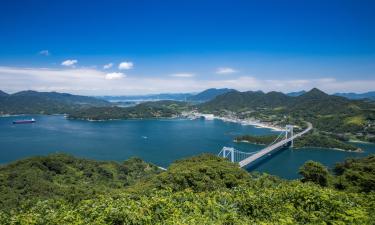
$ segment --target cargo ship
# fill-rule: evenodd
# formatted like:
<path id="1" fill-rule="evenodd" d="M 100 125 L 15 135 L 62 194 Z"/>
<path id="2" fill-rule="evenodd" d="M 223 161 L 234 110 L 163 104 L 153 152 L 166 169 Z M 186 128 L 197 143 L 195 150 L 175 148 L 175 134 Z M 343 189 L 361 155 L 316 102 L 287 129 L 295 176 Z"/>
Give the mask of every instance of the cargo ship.
<path id="1" fill-rule="evenodd" d="M 19 120 L 13 121 L 13 124 L 25 124 L 34 123 L 37 121 L 33 118 L 29 120 Z"/>

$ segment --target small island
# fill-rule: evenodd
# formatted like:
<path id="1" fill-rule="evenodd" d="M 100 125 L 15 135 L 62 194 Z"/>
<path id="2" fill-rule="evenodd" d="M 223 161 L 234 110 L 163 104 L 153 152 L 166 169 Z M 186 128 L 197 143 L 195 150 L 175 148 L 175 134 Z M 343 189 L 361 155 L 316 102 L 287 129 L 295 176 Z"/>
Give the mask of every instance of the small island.
<path id="1" fill-rule="evenodd" d="M 323 148 L 327 148 L 337 150 L 347 151 L 354 152 L 362 152 L 361 149 L 351 144 L 337 139 L 321 133 L 315 131 L 315 132 L 307 134 L 294 140 L 294 148 L 304 148 L 308 147 Z M 246 135 L 242 135 L 244 136 L 239 136 L 234 139 L 235 142 L 242 142 L 254 144 L 267 145 L 272 143 L 277 137 L 277 135 L 264 135 L 260 136 Z"/>
<path id="2" fill-rule="evenodd" d="M 137 119 L 160 118 L 171 118 L 176 117 L 180 115 L 181 111 L 186 110 L 189 106 L 189 104 L 185 102 L 174 101 L 168 100 L 163 101 L 149 102 L 142 103 L 135 106 L 129 107 L 108 106 L 104 107 L 94 107 L 82 109 L 78 109 L 69 113 L 67 117 L 69 119 L 77 119 L 93 121 L 120 120 L 121 119 Z"/>

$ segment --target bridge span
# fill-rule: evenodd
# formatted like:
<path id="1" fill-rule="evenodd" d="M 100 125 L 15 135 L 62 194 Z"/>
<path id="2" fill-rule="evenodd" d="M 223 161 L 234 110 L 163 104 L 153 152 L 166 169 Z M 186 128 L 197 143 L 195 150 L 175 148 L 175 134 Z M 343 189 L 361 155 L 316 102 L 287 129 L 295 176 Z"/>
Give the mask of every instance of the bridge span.
<path id="1" fill-rule="evenodd" d="M 245 152 L 241 152 L 232 148 L 225 147 L 220 151 L 219 155 L 225 158 L 229 158 L 233 162 L 239 162 L 240 167 L 244 167 L 266 155 L 269 154 L 278 149 L 289 144 L 290 143 L 293 147 L 293 142 L 296 138 L 300 137 L 310 131 L 313 127 L 311 123 L 307 122 L 308 126 L 306 129 L 299 133 L 293 135 L 293 126 L 287 125 L 284 138 L 280 141 L 276 142 L 281 136 L 284 132 L 280 133 L 280 134 L 270 145 L 259 151 L 250 153 Z"/>

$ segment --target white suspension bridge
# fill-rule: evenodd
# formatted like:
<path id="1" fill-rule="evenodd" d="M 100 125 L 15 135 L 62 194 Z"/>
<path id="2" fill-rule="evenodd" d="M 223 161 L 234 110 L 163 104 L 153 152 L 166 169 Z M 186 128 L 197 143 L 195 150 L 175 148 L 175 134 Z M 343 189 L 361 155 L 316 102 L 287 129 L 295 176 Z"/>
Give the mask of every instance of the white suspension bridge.
<path id="1" fill-rule="evenodd" d="M 245 152 L 239 151 L 231 147 L 223 147 L 221 151 L 219 152 L 218 156 L 225 157 L 223 158 L 228 158 L 231 162 L 238 163 L 240 167 L 244 167 L 256 161 L 264 156 L 276 151 L 284 147 L 288 147 L 289 146 L 293 147 L 294 139 L 300 137 L 312 129 L 312 123 L 307 122 L 308 127 L 300 133 L 294 134 L 292 125 L 287 125 L 285 130 L 279 134 L 277 138 L 271 143 L 266 147 L 259 151 L 253 152 Z"/>

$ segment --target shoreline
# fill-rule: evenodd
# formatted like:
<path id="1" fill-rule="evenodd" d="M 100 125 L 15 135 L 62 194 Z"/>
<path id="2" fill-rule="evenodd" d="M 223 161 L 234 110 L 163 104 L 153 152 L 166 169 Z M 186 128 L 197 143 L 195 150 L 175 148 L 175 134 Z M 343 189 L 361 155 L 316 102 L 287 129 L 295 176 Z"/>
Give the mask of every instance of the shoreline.
<path id="1" fill-rule="evenodd" d="M 213 114 L 208 114 L 189 112 L 183 112 L 179 115 L 177 115 L 170 117 L 162 117 L 140 118 L 124 118 L 106 119 L 102 119 L 94 120 L 96 119 L 78 118 L 69 118 L 69 114 L 35 114 L 38 115 L 51 115 L 64 116 L 68 120 L 76 120 L 92 122 L 118 121 L 119 120 L 134 120 L 138 119 L 142 120 L 147 119 L 170 119 L 181 118 L 194 119 L 203 118 L 206 120 L 212 120 L 216 119 L 224 122 L 228 122 L 240 124 L 244 126 L 253 126 L 256 128 L 262 128 L 269 129 L 275 131 L 284 131 L 284 129 L 278 126 L 273 125 L 262 122 L 258 120 L 250 119 L 242 119 L 226 117 L 216 116 Z M 7 117 L 26 116 L 31 114 L 8 114 L 4 115 L 0 115 L 0 117 Z"/>
<path id="2" fill-rule="evenodd" d="M 286 130 L 280 127 L 263 122 L 262 122 L 258 120 L 250 119 L 242 119 L 226 117 L 216 116 L 213 114 L 206 114 L 195 112 L 185 112 L 181 113 L 181 116 L 184 117 L 192 119 L 204 118 L 206 120 L 216 120 L 214 119 L 220 120 L 226 122 L 230 122 L 240 124 L 244 126 L 253 126 L 257 128 L 262 128 L 269 129 L 275 131 L 284 131 Z"/>

